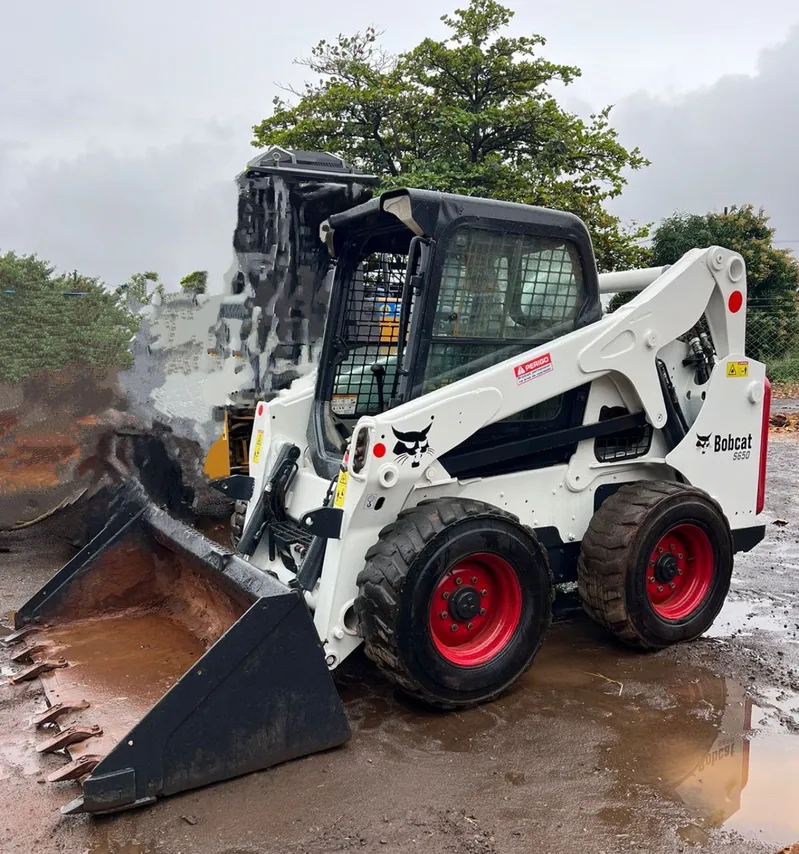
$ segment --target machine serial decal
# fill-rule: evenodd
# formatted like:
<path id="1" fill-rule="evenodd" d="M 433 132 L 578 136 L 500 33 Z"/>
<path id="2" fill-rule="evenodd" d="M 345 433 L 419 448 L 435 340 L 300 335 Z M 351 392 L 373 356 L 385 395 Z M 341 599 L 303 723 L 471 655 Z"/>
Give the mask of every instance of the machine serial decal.
<path id="1" fill-rule="evenodd" d="M 430 447 L 427 437 L 432 425 L 432 421 L 423 431 L 409 431 L 401 432 L 392 427 L 393 434 L 397 440 L 393 450 L 398 464 L 402 464 L 410 459 L 412 468 L 420 467 L 424 455 L 432 455 L 435 451 Z"/>
<path id="2" fill-rule="evenodd" d="M 514 370 L 517 385 L 521 385 L 527 382 L 552 371 L 553 367 L 551 354 L 547 353 L 515 367 Z"/>
<path id="3" fill-rule="evenodd" d="M 727 363 L 726 378 L 744 378 L 749 376 L 749 361 L 736 361 Z"/>
<path id="4" fill-rule="evenodd" d="M 751 433 L 734 437 L 731 433 L 726 436 L 712 433 L 704 436 L 697 434 L 696 441 L 696 447 L 704 454 L 709 450 L 715 453 L 732 453 L 732 460 L 745 460 L 751 456 L 753 438 Z"/>

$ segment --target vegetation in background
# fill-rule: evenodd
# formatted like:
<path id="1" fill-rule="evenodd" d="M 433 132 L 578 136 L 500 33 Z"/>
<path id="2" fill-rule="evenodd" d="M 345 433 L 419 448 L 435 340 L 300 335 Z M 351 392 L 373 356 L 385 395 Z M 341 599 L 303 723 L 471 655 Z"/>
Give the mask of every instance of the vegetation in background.
<path id="1" fill-rule="evenodd" d="M 799 265 L 789 250 L 774 247 L 774 231 L 764 210 L 748 205 L 726 209 L 723 213 L 693 214 L 676 214 L 664 220 L 653 232 L 651 255 L 653 265 L 673 264 L 689 249 L 718 245 L 740 253 L 746 263 L 747 281 L 747 353 L 768 365 L 770 378 L 781 382 L 795 380 L 799 375 L 799 313 L 797 309 L 797 289 L 799 285 Z M 608 310 L 613 310 L 631 299 L 635 294 L 626 293 L 614 295 Z"/>
<path id="2" fill-rule="evenodd" d="M 180 286 L 184 291 L 196 294 L 205 294 L 207 290 L 208 271 L 195 271 L 183 277 L 180 282 Z"/>
<path id="3" fill-rule="evenodd" d="M 253 145 L 331 151 L 382 178 L 381 187 L 410 186 L 546 206 L 573 212 L 584 220 L 591 231 L 600 270 L 624 269 L 645 264 L 648 252 L 635 241 L 648 233 L 648 227 L 627 229 L 603 205 L 623 191 L 627 172 L 648 164 L 637 148 L 625 149 L 609 122 L 610 106 L 584 120 L 562 108 L 550 92 L 550 83 L 570 84 L 581 72 L 577 67 L 552 63 L 540 55 L 546 39 L 536 34 L 514 38 L 507 34 L 514 12 L 492 0 L 471 0 L 466 8 L 442 17 L 450 36 L 440 42 L 427 37 L 412 50 L 395 57 L 379 46 L 379 33 L 373 29 L 319 43 L 302 62 L 317 78 L 292 94 L 291 102 L 275 97 L 272 114 L 255 127 Z"/>
<path id="4" fill-rule="evenodd" d="M 130 341 L 138 326 L 138 319 L 117 294 L 106 290 L 98 279 L 77 274 L 56 274 L 54 268 L 34 255 L 19 255 L 9 251 L 0 255 L 0 381 L 19 381 L 39 371 L 58 371 L 71 364 L 126 368 L 131 362 Z"/>

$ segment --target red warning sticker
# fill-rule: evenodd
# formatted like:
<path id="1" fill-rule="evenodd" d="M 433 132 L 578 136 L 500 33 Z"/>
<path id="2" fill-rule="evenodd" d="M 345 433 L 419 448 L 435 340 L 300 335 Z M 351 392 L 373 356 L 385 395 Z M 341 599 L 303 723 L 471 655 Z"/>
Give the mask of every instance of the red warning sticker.
<path id="1" fill-rule="evenodd" d="M 518 386 L 552 371 L 553 367 L 552 359 L 550 354 L 546 353 L 513 368 Z"/>

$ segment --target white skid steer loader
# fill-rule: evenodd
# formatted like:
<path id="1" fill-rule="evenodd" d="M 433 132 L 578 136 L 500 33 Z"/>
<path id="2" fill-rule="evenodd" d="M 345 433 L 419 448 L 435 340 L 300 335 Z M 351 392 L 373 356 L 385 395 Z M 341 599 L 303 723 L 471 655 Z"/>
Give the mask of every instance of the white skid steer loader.
<path id="1" fill-rule="evenodd" d="M 576 582 L 586 612 L 620 639 L 646 650 L 701 636 L 714 621 L 728 593 L 735 551 L 750 549 L 761 540 L 770 389 L 764 366 L 745 355 L 746 275 L 741 255 L 716 247 L 692 250 L 671 267 L 597 276 L 589 234 L 579 218 L 549 209 L 402 189 L 330 218 L 321 229 L 338 263 L 323 355 L 314 388 L 300 389 L 257 409 L 250 462 L 253 491 L 239 548 L 258 566 L 303 589 L 331 669 L 361 644 L 387 677 L 430 704 L 451 708 L 488 700 L 508 688 L 532 662 L 549 622 L 555 586 Z M 370 299 L 402 269 L 398 341 L 388 349 L 381 342 Z M 599 292 L 640 289 L 644 292 L 603 318 Z"/>
<path id="2" fill-rule="evenodd" d="M 41 675 L 50 704 L 41 721 L 70 720 L 51 741 L 69 748 L 74 761 L 57 779 L 82 779 L 84 793 L 63 811 L 110 812 L 340 744 L 350 733 L 330 674 L 361 644 L 388 679 L 430 705 L 452 709 L 492 700 L 514 683 L 532 663 L 550 623 L 555 591 L 576 586 L 588 614 L 622 640 L 647 651 L 695 638 L 710 628 L 728 593 L 735 554 L 761 541 L 770 390 L 764 366 L 745 354 L 746 272 L 741 255 L 716 247 L 692 250 L 671 267 L 598 276 L 589 235 L 581 220 L 565 212 L 403 188 L 331 217 L 322 226 L 322 238 L 337 261 L 320 365 L 312 380 L 256 407 L 248 475 L 233 475 L 216 483 L 245 513 L 236 556 L 127 494 L 106 529 L 16 614 L 17 637 L 38 627 L 30 652 L 33 663 L 18 679 Z M 108 624 L 110 666 L 87 666 L 86 631 L 101 642 L 100 624 Z M 599 292 L 644 289 L 630 303 L 603 317 Z M 113 696 L 142 696 L 114 718 Z M 87 696 L 106 681 L 106 707 Z M 155 543 L 151 562 L 140 559 L 144 541 Z"/>

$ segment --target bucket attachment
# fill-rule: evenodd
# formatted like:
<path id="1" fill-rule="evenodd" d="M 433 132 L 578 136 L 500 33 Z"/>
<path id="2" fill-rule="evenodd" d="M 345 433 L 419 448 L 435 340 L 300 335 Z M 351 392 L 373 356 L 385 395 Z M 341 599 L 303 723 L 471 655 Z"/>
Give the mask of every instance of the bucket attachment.
<path id="1" fill-rule="evenodd" d="M 24 640 L 25 669 L 13 679 L 40 678 L 48 705 L 34 720 L 40 739 L 39 752 L 64 750 L 71 762 L 50 776 L 51 781 L 82 779 L 83 794 L 61 809 L 63 813 L 109 813 L 145 804 L 165 796 L 262 769 L 345 743 L 351 732 L 303 595 L 170 517 L 150 502 L 137 482 L 129 482 L 115 499 L 108 525 L 15 614 L 16 633 L 5 638 L 12 650 Z"/>

